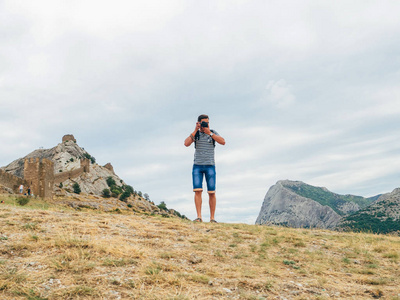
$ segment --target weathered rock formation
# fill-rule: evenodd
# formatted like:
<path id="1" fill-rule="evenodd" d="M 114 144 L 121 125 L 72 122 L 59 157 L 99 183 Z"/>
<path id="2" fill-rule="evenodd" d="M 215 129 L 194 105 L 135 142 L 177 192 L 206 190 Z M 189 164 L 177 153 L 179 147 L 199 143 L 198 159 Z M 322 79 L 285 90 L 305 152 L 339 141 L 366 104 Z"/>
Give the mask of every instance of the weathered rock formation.
<path id="1" fill-rule="evenodd" d="M 101 195 L 104 189 L 109 188 L 106 181 L 107 177 L 112 177 L 118 186 L 122 186 L 124 183 L 115 173 L 111 164 L 109 164 L 104 167 L 92 162 L 90 154 L 78 145 L 73 135 L 65 135 L 60 144 L 50 149 L 40 149 L 36 150 L 24 157 L 16 160 L 4 167 L 0 168 L 0 179 L 0 183 L 9 188 L 15 189 L 16 185 L 21 184 L 30 185 L 35 195 L 47 198 L 51 198 L 54 191 L 60 186 L 67 190 L 72 190 L 73 183 L 79 183 L 82 193 Z"/>
<path id="2" fill-rule="evenodd" d="M 291 227 L 322 228 L 334 228 L 341 218 L 339 214 L 334 211 L 331 207 L 322 205 L 314 200 L 300 196 L 285 186 L 286 185 L 296 183 L 291 181 L 278 181 L 275 185 L 270 188 L 265 197 L 261 210 L 255 224 L 275 224 L 286 225 Z"/>

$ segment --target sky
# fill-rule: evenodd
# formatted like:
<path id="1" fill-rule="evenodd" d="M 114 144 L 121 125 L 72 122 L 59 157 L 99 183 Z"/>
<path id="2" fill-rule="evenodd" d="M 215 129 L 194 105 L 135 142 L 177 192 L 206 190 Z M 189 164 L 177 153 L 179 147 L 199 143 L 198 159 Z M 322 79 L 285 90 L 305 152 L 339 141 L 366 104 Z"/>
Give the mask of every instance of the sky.
<path id="1" fill-rule="evenodd" d="M 60 143 L 64 134 L 73 134 L 79 145 L 89 152 L 102 165 L 111 162 L 116 173 L 136 190 L 149 194 L 151 200 L 158 204 L 162 201 L 193 220 L 196 216 L 193 198 L 191 174 L 194 146 L 187 148 L 182 143 L 194 129 L 199 114 L 209 114 L 211 127 L 226 139 L 226 146 L 216 145 L 217 193 L 216 219 L 221 222 L 232 222 L 254 224 L 268 189 L 279 180 L 289 179 L 327 188 L 336 193 L 369 196 L 390 192 L 400 186 L 400 32 L 400 1 L 339 0 L 331 1 L 204 0 L 84 1 L 38 1 L 0 0 L 0 167 L 41 147 L 51 148 Z M 209 218 L 208 195 L 203 193 L 203 220 Z"/>

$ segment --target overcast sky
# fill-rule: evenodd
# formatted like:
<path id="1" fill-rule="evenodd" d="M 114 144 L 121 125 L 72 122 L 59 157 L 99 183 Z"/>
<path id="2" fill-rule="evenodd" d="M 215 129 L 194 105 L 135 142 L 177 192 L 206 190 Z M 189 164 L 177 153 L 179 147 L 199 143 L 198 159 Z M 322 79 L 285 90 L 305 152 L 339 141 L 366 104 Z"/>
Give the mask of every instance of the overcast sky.
<path id="1" fill-rule="evenodd" d="M 161 0 L 127 1 L 36 1 L 0 0 L 0 167 L 41 147 L 50 148 L 60 143 L 63 134 L 74 134 L 78 144 L 94 156 L 99 164 L 112 163 L 117 174 L 136 189 L 148 194 L 155 203 L 165 202 L 190 218 L 195 218 L 191 177 L 194 149 L 184 147 L 183 141 L 194 129 L 197 116 L 204 113 L 210 115 L 210 126 L 226 139 L 226 146 L 216 146 L 217 176 L 217 221 L 254 223 L 269 187 L 282 179 L 300 180 L 312 185 L 323 186 L 337 193 L 370 196 L 391 191 L 400 186 L 400 1 L 318 1 L 265 1 L 226 0 L 198 1 Z M 208 196 L 204 194 L 203 219 L 209 219 Z"/>

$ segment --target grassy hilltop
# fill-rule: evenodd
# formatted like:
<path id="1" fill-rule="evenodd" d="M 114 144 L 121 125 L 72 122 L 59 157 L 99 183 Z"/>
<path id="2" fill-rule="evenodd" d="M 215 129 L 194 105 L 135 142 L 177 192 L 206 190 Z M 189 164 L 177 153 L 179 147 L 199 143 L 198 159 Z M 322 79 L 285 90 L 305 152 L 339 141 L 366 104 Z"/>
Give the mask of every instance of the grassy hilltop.
<path id="1" fill-rule="evenodd" d="M 195 223 L 177 218 L 154 217 L 131 212 L 107 213 L 89 209 L 78 210 L 36 200 L 23 207 L 16 204 L 13 198 L 0 196 L 6 203 L 0 205 L 0 299 L 240 299 L 400 299 L 400 238 L 395 236 L 360 233 L 343 233 L 324 230 L 286 228 L 238 224 L 223 224 Z"/>

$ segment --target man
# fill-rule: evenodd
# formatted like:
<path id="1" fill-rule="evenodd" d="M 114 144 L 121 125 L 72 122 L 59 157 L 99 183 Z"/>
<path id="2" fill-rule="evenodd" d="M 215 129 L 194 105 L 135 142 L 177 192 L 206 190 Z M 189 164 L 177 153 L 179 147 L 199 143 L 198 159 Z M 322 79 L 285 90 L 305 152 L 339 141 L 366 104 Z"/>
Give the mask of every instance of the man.
<path id="1" fill-rule="evenodd" d="M 210 217 L 210 222 L 217 223 L 215 219 L 216 199 L 216 182 L 215 159 L 215 151 L 214 153 L 215 142 L 222 145 L 225 145 L 225 140 L 215 131 L 210 129 L 209 122 L 209 117 L 206 115 L 200 115 L 198 118 L 195 129 L 191 135 L 185 139 L 184 144 L 187 148 L 193 143 L 195 143 L 195 148 L 194 163 L 192 173 L 194 197 L 197 217 L 194 221 L 198 222 L 202 222 L 202 217 L 201 212 L 202 204 L 203 178 L 205 175 L 207 186 L 207 190 L 209 195 Z"/>

